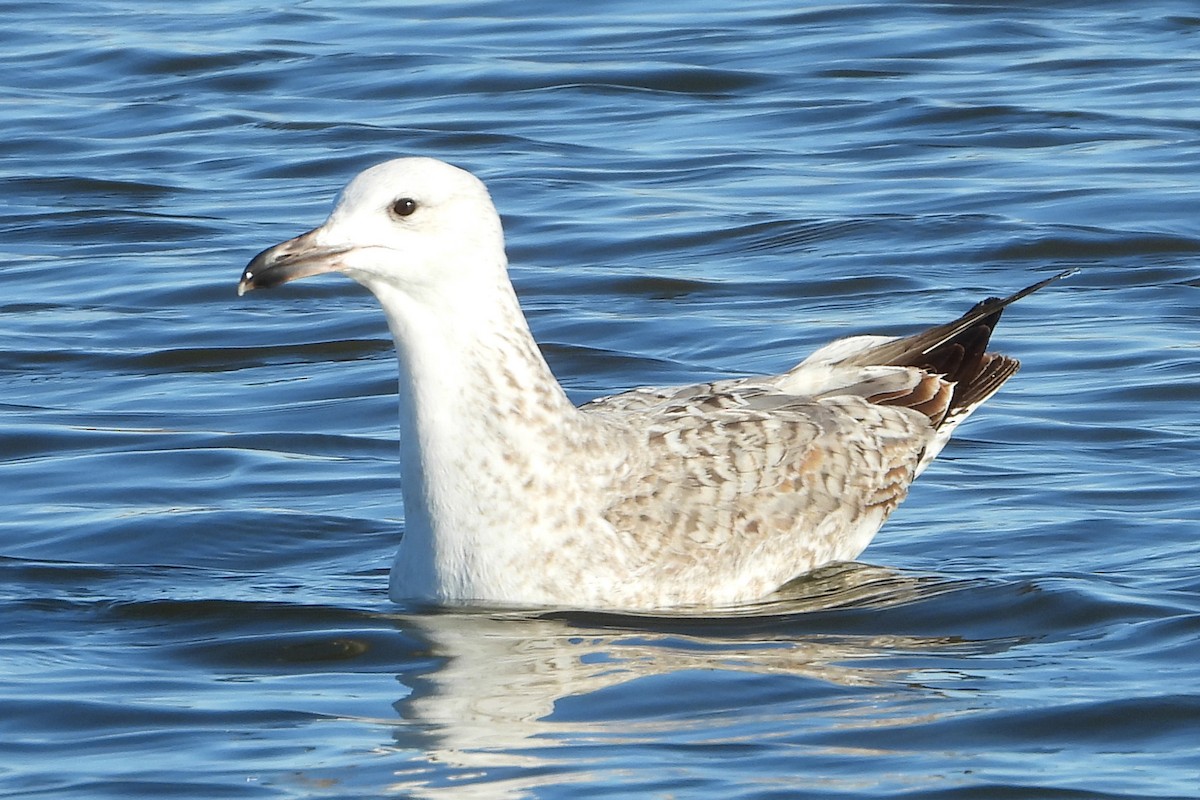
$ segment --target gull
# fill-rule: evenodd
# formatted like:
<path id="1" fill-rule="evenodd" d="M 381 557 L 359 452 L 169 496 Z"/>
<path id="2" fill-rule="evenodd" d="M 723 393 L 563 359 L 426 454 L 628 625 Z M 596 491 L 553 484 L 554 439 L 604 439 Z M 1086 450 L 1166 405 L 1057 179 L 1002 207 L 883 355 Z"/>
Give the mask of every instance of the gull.
<path id="1" fill-rule="evenodd" d="M 906 337 L 856 336 L 831 342 L 782 374 L 633 390 L 574 406 L 553 375 L 534 339 L 509 278 L 501 222 L 484 184 L 470 173 L 432 158 L 400 158 L 366 169 L 344 188 L 323 225 L 255 255 L 240 277 L 238 294 L 322 273 L 341 272 L 373 293 L 383 308 L 398 353 L 401 482 L 406 524 L 390 575 L 389 596 L 396 602 L 440 605 L 547 606 L 624 610 L 733 606 L 762 600 L 792 579 L 832 562 L 855 560 L 961 423 L 1017 371 L 1018 360 L 985 350 L 1004 307 L 1070 273 L 1060 273 L 1005 298 L 987 298 L 955 320 Z"/>

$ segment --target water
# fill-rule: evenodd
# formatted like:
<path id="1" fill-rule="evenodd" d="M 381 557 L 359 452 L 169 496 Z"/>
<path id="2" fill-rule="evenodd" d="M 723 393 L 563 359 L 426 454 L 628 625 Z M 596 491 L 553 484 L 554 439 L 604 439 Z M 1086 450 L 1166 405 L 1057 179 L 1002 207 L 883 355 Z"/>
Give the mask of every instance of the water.
<path id="1" fill-rule="evenodd" d="M 891 3 L 816 7 L 777 2 L 664 4 L 307 2 L 279 8 L 234 0 L 152 9 L 140 3 L 3 3 L 0 244 L 0 797 L 447 797 L 1176 798 L 1200 796 L 1200 504 L 1196 495 L 1200 253 L 1200 15 L 1192 3 Z M 905 332 L 1069 266 L 1083 272 L 1008 311 L 995 342 L 1025 368 L 958 436 L 857 564 L 832 568 L 795 586 L 781 599 L 708 619 L 583 613 L 431 612 L 389 604 L 385 573 L 403 526 L 396 466 L 394 360 L 382 317 L 371 298 L 348 281 L 324 277 L 238 300 L 233 286 L 250 255 L 321 221 L 337 188 L 361 168 L 397 154 L 434 155 L 470 168 L 489 182 L 507 225 L 516 284 L 552 366 L 577 400 L 621 388 L 782 369 L 836 335 Z"/>

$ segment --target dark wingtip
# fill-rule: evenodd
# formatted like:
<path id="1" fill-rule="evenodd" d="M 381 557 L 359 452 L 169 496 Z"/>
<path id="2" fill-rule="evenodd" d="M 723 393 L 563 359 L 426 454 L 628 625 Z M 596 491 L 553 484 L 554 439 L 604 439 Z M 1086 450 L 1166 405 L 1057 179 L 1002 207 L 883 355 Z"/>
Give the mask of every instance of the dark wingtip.
<path id="1" fill-rule="evenodd" d="M 1060 272 L 1006 297 L 990 297 L 976 304 L 958 319 L 911 336 L 885 343 L 860 354 L 853 359 L 861 363 L 884 364 L 915 367 L 953 384 L 953 389 L 946 411 L 948 417 L 957 410 L 974 406 L 986 399 L 1017 371 L 1019 363 L 1016 359 L 987 351 L 990 338 L 1006 307 L 1052 283 L 1080 272 L 1077 268 Z"/>

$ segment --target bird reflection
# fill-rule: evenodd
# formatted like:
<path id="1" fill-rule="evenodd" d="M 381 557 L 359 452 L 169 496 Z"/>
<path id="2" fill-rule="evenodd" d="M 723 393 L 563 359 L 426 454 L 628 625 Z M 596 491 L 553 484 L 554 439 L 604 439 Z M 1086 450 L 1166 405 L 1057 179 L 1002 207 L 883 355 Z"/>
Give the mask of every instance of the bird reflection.
<path id="1" fill-rule="evenodd" d="M 429 659 L 398 677 L 412 691 L 394 706 L 405 723 L 395 728 L 396 744 L 438 767 L 444 781 L 447 767 L 460 776 L 452 781 L 457 797 L 485 797 L 524 796 L 535 785 L 588 779 L 588 765 L 574 757 L 569 764 L 554 759 L 555 746 L 592 741 L 608 743 L 675 724 L 690 702 L 708 708 L 723 701 L 710 695 L 688 699 L 700 670 L 710 680 L 715 671 L 782 677 L 800 683 L 794 692 L 813 692 L 812 687 L 855 687 L 884 693 L 912 690 L 912 665 L 887 666 L 887 656 L 953 650 L 956 654 L 1005 646 L 999 642 L 973 643 L 954 636 L 920 636 L 889 633 L 879 614 L 965 587 L 963 582 L 856 564 L 840 564 L 790 584 L 766 602 L 697 615 L 661 615 L 566 611 L 445 611 L 397 618 L 407 632 L 427 642 Z M 414 764 L 397 787 L 415 796 L 434 795 L 443 784 L 429 783 L 430 773 Z M 514 767 L 510 779 L 495 773 Z"/>

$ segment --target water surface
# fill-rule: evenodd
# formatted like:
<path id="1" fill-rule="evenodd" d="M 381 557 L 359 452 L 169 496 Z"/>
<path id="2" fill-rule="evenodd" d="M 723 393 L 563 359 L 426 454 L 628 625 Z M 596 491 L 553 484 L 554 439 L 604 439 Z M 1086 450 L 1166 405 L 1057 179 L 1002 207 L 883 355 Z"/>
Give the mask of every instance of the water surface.
<path id="1" fill-rule="evenodd" d="M 234 0 L 154 10 L 138 3 L 3 4 L 0 358 L 0 797 L 446 797 L 1179 798 L 1200 796 L 1200 505 L 1196 491 L 1200 216 L 1200 15 L 1190 3 L 883 3 L 842 6 L 697 2 L 682 10 L 636 3 L 299 3 L 277 9 Z M 995 344 L 1024 361 L 1023 371 L 964 428 L 861 559 L 802 580 L 774 601 L 705 618 L 600 614 L 575 610 L 438 612 L 388 602 L 385 572 L 404 527 L 397 472 L 394 354 L 375 301 L 349 281 L 331 276 L 237 299 L 237 274 L 253 253 L 319 223 L 338 188 L 361 168 L 402 153 L 439 156 L 487 180 L 506 222 L 515 283 L 551 365 L 576 400 L 629 387 L 780 370 L 837 335 L 906 332 L 1070 266 L 1083 272 L 1007 311 Z"/>

